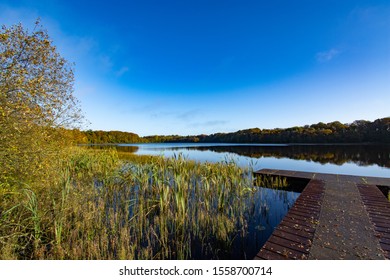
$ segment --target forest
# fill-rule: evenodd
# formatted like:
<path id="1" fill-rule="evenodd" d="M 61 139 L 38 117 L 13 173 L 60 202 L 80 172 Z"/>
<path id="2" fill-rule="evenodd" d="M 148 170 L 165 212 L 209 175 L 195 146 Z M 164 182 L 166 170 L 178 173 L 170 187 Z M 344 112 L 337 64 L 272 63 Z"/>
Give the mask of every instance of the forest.
<path id="1" fill-rule="evenodd" d="M 91 144 L 114 143 L 157 143 L 170 142 L 233 143 L 390 143 L 390 117 L 388 117 L 375 120 L 376 121 L 357 120 L 349 124 L 343 124 L 338 121 L 327 123 L 320 122 L 316 124 L 302 126 L 298 126 L 282 129 L 283 128 L 268 129 L 252 128 L 230 133 L 217 133 L 209 135 L 204 134 L 200 135 L 187 136 L 171 135 L 165 136 L 157 135 L 141 137 L 135 133 L 116 131 L 98 131 L 86 130 L 88 131 L 72 130 L 73 136 L 77 143 Z"/>

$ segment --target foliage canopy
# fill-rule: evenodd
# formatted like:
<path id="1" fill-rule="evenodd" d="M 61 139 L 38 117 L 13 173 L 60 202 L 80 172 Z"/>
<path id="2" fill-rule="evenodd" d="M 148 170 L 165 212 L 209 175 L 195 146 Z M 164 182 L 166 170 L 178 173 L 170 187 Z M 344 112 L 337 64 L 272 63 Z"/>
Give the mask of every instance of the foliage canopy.
<path id="1" fill-rule="evenodd" d="M 0 33 L 0 141 L 1 145 L 0 152 L 0 184 L 12 178 L 21 181 L 47 168 L 47 160 L 50 152 L 58 152 L 58 146 L 64 139 L 60 127 L 69 128 L 81 123 L 82 117 L 78 101 L 73 95 L 73 86 L 74 80 L 73 65 L 67 62 L 58 52 L 48 34 L 37 21 L 32 32 L 26 29 L 20 24 L 9 27 L 3 26 Z"/>

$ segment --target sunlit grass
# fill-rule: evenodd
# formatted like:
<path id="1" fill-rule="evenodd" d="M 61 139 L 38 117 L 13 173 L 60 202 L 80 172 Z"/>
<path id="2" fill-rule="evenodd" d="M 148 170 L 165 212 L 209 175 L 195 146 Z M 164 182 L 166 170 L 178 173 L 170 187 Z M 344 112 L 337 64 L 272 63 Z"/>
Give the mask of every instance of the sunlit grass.
<path id="1" fill-rule="evenodd" d="M 270 175 L 266 175 L 258 174 L 254 180 L 255 184 L 258 186 L 265 186 L 277 189 L 282 189 L 288 187 L 289 185 L 287 178 L 288 177 L 276 176 Z"/>

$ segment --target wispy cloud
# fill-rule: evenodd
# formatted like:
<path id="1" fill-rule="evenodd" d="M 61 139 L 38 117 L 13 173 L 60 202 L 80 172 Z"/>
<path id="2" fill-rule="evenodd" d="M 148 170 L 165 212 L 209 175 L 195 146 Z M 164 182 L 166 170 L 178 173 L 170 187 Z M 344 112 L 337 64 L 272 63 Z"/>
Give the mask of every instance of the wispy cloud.
<path id="1" fill-rule="evenodd" d="M 17 24 L 22 22 L 23 26 L 28 27 L 31 31 L 33 28 L 36 20 L 39 16 L 37 11 L 32 9 L 20 8 L 13 8 L 3 4 L 0 4 L 0 14 L 1 24 L 8 25 L 6 26 Z"/>
<path id="2" fill-rule="evenodd" d="M 200 111 L 201 110 L 195 109 L 191 110 L 188 110 L 180 113 L 175 116 L 180 120 L 187 121 L 199 115 Z"/>
<path id="3" fill-rule="evenodd" d="M 92 95 L 97 93 L 97 89 L 95 85 L 89 83 L 78 81 L 76 81 L 75 89 L 75 93 L 79 96 L 85 96 Z"/>
<path id="4" fill-rule="evenodd" d="M 99 62 L 100 68 L 101 66 L 104 71 L 111 71 L 114 65 L 114 64 L 110 56 L 105 54 L 101 54 L 99 57 Z"/>
<path id="5" fill-rule="evenodd" d="M 115 73 L 117 77 L 121 77 L 122 76 L 127 72 L 129 71 L 129 68 L 126 66 L 121 67 L 116 73 Z"/>
<path id="6" fill-rule="evenodd" d="M 323 63 L 333 60 L 335 57 L 339 55 L 341 51 L 335 48 L 333 48 L 327 51 L 319 52 L 316 54 L 316 58 L 318 62 Z"/>
<path id="7" fill-rule="evenodd" d="M 176 120 L 187 122 L 195 117 L 200 114 L 200 110 L 196 109 L 191 109 L 193 110 L 181 111 L 159 111 L 155 112 L 152 114 L 151 115 L 152 118 L 158 118 L 167 117 L 172 118 Z"/>
<path id="8" fill-rule="evenodd" d="M 371 6 L 367 7 L 357 7 L 351 11 L 349 18 L 350 20 L 359 22 L 366 25 L 368 24 L 377 27 L 383 26 L 381 27 L 388 26 L 388 25 L 390 21 L 389 19 L 390 11 L 390 7 L 386 6 Z"/>
<path id="9" fill-rule="evenodd" d="M 228 121 L 220 120 L 211 120 L 213 121 L 200 122 L 192 123 L 191 126 L 194 127 L 213 127 L 225 125 L 229 122 Z"/>

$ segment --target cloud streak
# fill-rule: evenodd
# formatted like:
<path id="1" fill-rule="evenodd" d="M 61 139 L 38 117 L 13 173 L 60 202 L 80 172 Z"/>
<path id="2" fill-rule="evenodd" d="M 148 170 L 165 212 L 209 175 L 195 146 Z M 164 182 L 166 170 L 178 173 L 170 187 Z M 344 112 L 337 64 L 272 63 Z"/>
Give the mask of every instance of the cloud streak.
<path id="1" fill-rule="evenodd" d="M 170 117 L 176 120 L 183 121 L 187 122 L 188 121 L 194 118 L 201 113 L 200 112 L 198 109 L 191 109 L 193 110 L 181 111 L 167 111 L 169 110 L 163 111 L 157 111 L 151 114 L 152 119 L 153 118 Z M 153 109 L 155 108 L 150 108 Z"/>
<path id="2" fill-rule="evenodd" d="M 331 49 L 326 51 L 320 52 L 317 53 L 316 56 L 317 61 L 321 63 L 325 63 L 330 61 L 332 60 L 340 54 L 340 50 L 333 48 Z"/>
<path id="3" fill-rule="evenodd" d="M 116 76 L 119 77 L 123 76 L 125 73 L 129 71 L 129 68 L 126 66 L 121 67 L 116 73 Z"/>
<path id="4" fill-rule="evenodd" d="M 191 126 L 194 127 L 213 127 L 225 125 L 229 122 L 228 121 L 220 120 L 211 120 L 213 121 L 200 122 L 192 123 Z"/>

